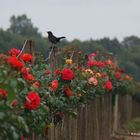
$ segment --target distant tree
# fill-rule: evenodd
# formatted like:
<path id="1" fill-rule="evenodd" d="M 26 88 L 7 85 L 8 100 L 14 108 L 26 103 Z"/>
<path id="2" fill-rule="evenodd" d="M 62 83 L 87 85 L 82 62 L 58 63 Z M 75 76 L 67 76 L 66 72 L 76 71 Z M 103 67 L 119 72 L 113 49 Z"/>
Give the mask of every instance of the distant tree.
<path id="1" fill-rule="evenodd" d="M 81 41 L 77 39 L 74 39 L 73 41 L 68 44 L 70 44 L 81 50 L 83 52 L 87 54 L 90 53 L 98 51 L 103 51 L 103 46 L 102 48 L 101 43 L 100 45 L 97 41 L 93 40 Z"/>
<path id="2" fill-rule="evenodd" d="M 9 31 L 16 34 L 23 36 L 30 37 L 34 36 L 39 37 L 41 37 L 41 35 L 38 31 L 38 28 L 33 26 L 32 21 L 31 23 L 31 19 L 30 19 L 24 14 L 20 16 L 17 16 L 17 17 L 13 15 L 10 19 L 10 24 L 11 22 L 10 28 L 7 30 Z"/>
<path id="3" fill-rule="evenodd" d="M 0 52 L 7 52 L 10 48 L 15 47 L 20 49 L 24 41 L 24 40 L 25 39 L 20 36 L 16 34 L 14 34 L 8 31 L 6 31 L 2 29 L 0 29 Z"/>
<path id="4" fill-rule="evenodd" d="M 137 45 L 140 45 L 140 38 L 136 36 L 128 36 L 130 37 L 125 37 L 122 43 L 125 47 L 129 47 Z"/>
<path id="5" fill-rule="evenodd" d="M 104 48 L 108 51 L 114 53 L 115 54 L 120 50 L 121 46 L 120 42 L 115 38 L 111 40 L 111 39 L 106 37 L 104 38 L 99 40 L 98 42 L 100 42 L 103 47 Z"/>

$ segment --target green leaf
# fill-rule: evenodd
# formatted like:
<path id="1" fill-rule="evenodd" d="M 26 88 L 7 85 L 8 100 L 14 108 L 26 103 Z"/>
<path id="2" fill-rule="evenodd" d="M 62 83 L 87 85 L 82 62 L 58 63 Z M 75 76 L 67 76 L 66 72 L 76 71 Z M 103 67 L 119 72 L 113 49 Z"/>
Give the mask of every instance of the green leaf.
<path id="1" fill-rule="evenodd" d="M 17 140 L 19 137 L 18 132 L 17 134 L 14 130 L 13 135 L 14 140 Z"/>
<path id="2" fill-rule="evenodd" d="M 3 119 L 5 117 L 5 113 L 1 112 L 0 113 L 0 119 Z"/>

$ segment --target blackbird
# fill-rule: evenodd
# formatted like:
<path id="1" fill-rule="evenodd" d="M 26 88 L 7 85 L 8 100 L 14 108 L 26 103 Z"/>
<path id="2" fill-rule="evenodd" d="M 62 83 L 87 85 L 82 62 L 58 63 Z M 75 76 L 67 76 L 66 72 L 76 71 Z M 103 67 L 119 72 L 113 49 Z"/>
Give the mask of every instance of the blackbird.
<path id="1" fill-rule="evenodd" d="M 54 36 L 52 32 L 50 31 L 46 32 L 48 33 L 48 37 L 49 41 L 53 44 L 55 44 L 59 42 L 60 42 L 61 38 L 62 39 L 67 37 L 61 36 L 63 37 L 58 37 Z"/>

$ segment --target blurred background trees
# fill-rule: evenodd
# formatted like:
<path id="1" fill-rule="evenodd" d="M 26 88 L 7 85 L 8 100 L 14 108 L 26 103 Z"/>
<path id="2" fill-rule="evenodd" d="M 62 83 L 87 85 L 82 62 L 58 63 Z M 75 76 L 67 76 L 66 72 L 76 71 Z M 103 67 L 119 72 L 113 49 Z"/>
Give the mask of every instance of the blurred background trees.
<path id="1" fill-rule="evenodd" d="M 31 21 L 31 19 L 30 19 L 24 14 L 20 16 L 17 16 L 17 17 L 13 15 L 10 19 L 10 28 L 7 30 L 18 35 L 20 35 L 24 37 L 30 37 L 34 36 L 37 37 L 41 37 L 41 35 L 38 31 L 38 28 L 36 27 L 34 27 L 33 23 Z"/>

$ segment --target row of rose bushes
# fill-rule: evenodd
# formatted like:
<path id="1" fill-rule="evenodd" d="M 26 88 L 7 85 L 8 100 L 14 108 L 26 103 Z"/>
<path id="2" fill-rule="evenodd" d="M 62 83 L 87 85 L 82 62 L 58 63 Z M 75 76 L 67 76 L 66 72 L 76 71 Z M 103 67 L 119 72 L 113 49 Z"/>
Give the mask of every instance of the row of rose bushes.
<path id="1" fill-rule="evenodd" d="M 19 54 L 22 52 L 16 48 L 12 48 L 7 54 L 0 54 L 0 121 L 2 122 L 0 125 L 0 139 L 14 140 L 23 139 L 28 136 L 33 132 L 39 135 L 45 134 L 48 128 L 61 122 L 66 115 L 74 116 L 77 114 L 73 111 L 77 107 L 85 104 L 96 97 L 101 96 L 105 94 L 114 94 L 121 93 L 119 94 L 132 93 L 133 91 L 133 79 L 128 75 L 113 62 L 113 58 L 107 55 L 107 56 L 100 55 L 99 53 L 92 53 L 85 57 L 79 51 L 77 55 L 78 57 L 78 62 L 73 64 L 72 59 L 66 59 L 65 65 L 57 69 L 53 74 L 48 65 L 44 64 L 44 60 L 37 58 L 38 62 L 32 67 L 31 63 L 32 59 L 32 55 L 25 53 Z"/>

